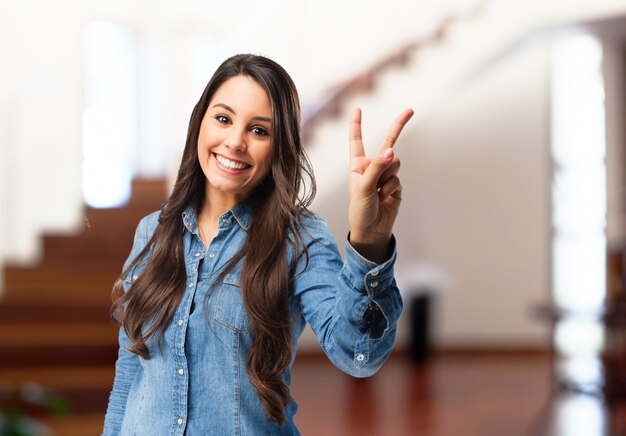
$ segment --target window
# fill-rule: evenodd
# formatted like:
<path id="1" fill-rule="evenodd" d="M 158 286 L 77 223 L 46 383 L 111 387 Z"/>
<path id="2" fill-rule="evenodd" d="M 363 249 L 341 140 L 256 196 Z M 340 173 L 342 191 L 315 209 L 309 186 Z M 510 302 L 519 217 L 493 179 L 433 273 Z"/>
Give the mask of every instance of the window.
<path id="1" fill-rule="evenodd" d="M 102 21 L 89 23 L 85 30 L 84 50 L 85 104 L 83 116 L 82 142 L 83 146 L 83 185 L 84 199 L 89 206 L 102 208 L 118 206 L 128 201 L 130 194 L 130 184 L 133 174 L 133 159 L 137 141 L 137 92 L 136 41 L 132 32 L 122 26 Z"/>
<path id="2" fill-rule="evenodd" d="M 603 338 L 602 326 L 597 320 L 597 314 L 601 310 L 606 292 L 606 211 L 605 120 L 604 87 L 602 72 L 602 46 L 596 37 L 584 34 L 573 34 L 556 41 L 553 59 L 551 85 L 551 142 L 554 167 L 552 191 L 552 279 L 553 297 L 557 306 L 572 314 L 557 325 L 554 339 L 559 353 L 569 357 L 564 369 L 582 385 L 596 385 L 599 375 L 599 366 L 596 357 L 602 346 Z"/>

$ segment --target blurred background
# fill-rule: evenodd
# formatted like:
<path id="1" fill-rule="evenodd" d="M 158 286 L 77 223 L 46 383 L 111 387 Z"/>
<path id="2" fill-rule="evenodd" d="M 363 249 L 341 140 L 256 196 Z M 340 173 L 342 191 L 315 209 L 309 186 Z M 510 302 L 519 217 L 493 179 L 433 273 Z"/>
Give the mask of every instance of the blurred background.
<path id="1" fill-rule="evenodd" d="M 294 370 L 293 395 L 300 404 L 298 419 L 303 434 L 372 435 L 626 435 L 626 312 L 625 308 L 626 192 L 625 84 L 626 80 L 626 3 L 612 0 L 544 1 L 483 0 L 302 2 L 279 0 L 221 2 L 188 0 L 174 4 L 164 1 L 0 0 L 0 435 L 18 427 L 31 434 L 99 435 L 113 376 L 117 328 L 108 319 L 111 286 L 129 252 L 136 222 L 159 206 L 170 190 L 179 164 L 191 110 L 218 64 L 233 54 L 247 51 L 272 57 L 290 72 L 300 91 L 304 140 L 317 177 L 318 194 L 312 208 L 326 219 L 341 246 L 347 231 L 347 126 L 352 107 L 362 107 L 365 146 L 373 152 L 397 113 L 409 106 L 416 114 L 395 148 L 402 161 L 403 204 L 395 232 L 399 249 L 396 275 L 406 303 L 394 355 L 373 380 L 353 380 L 330 367 L 310 331 L 303 336 Z"/>

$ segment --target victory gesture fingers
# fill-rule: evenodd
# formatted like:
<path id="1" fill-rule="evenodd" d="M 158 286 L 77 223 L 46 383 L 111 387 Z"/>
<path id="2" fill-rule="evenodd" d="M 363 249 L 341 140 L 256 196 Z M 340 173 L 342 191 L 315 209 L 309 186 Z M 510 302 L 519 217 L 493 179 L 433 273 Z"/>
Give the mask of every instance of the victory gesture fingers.
<path id="1" fill-rule="evenodd" d="M 402 130 L 414 113 L 410 108 L 402 112 L 394 121 L 387 135 L 379 146 L 375 156 L 367 156 L 364 150 L 361 131 L 361 112 L 358 108 L 354 111 L 350 124 L 349 134 L 350 152 L 350 165 L 349 186 L 350 198 L 349 209 L 350 243 L 362 255 L 373 262 L 382 263 L 388 258 L 387 251 L 392 232 L 393 225 L 397 216 L 401 199 L 401 184 L 397 175 L 400 167 L 400 161 L 393 151 L 393 147 Z"/>

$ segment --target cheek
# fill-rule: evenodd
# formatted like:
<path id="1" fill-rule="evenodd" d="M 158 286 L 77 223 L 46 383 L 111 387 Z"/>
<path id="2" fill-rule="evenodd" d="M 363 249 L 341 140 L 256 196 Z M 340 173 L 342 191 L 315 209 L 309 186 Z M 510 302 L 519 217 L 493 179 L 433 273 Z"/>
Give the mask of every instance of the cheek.
<path id="1" fill-rule="evenodd" d="M 212 137 L 210 130 L 206 129 L 202 129 L 199 136 L 197 143 L 197 148 L 198 156 L 202 164 L 206 164 L 208 160 L 210 154 L 211 144 L 210 140 Z"/>
<path id="2" fill-rule="evenodd" d="M 210 172 L 210 165 L 211 155 L 210 151 L 207 147 L 199 146 L 198 149 L 197 158 L 199 166 L 203 173 L 207 176 Z"/>
<path id="3" fill-rule="evenodd" d="M 207 160 L 208 154 L 206 148 L 199 146 L 198 147 L 197 154 L 200 165 L 203 167 L 207 164 L 208 158 Z"/>
<path id="4" fill-rule="evenodd" d="M 264 150 L 263 157 L 263 162 L 264 162 L 263 166 L 266 174 L 269 173 L 272 164 L 273 156 L 273 149 L 271 145 Z"/>
<path id="5" fill-rule="evenodd" d="M 209 123 L 205 123 L 203 122 L 200 128 L 197 144 L 198 149 L 199 153 L 207 154 L 207 149 L 212 147 L 215 143 L 221 140 L 220 133 L 219 129 L 217 129 Z"/>

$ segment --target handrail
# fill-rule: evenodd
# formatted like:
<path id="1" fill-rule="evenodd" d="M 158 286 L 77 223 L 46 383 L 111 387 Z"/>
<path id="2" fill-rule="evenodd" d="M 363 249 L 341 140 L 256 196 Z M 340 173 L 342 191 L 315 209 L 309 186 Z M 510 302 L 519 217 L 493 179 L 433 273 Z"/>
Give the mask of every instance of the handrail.
<path id="1" fill-rule="evenodd" d="M 399 49 L 377 61 L 363 71 L 352 78 L 330 87 L 317 101 L 303 108 L 302 136 L 305 143 L 309 141 L 317 124 L 325 118 L 330 117 L 336 117 L 340 112 L 344 103 L 355 94 L 362 92 L 371 92 L 374 88 L 377 79 L 385 72 L 395 66 L 405 67 L 410 60 L 419 50 L 431 45 L 439 43 L 445 38 L 446 34 L 453 24 L 462 20 L 473 18 L 483 12 L 486 8 L 489 0 L 477 0 L 468 11 L 444 18 L 434 31 L 416 41 L 408 43 Z"/>

